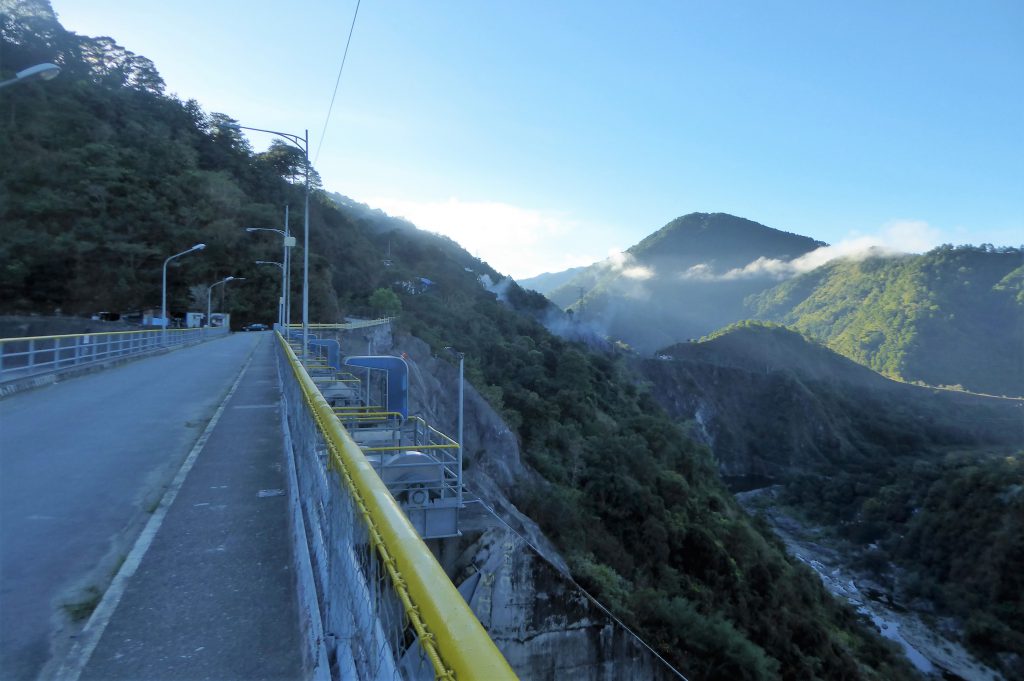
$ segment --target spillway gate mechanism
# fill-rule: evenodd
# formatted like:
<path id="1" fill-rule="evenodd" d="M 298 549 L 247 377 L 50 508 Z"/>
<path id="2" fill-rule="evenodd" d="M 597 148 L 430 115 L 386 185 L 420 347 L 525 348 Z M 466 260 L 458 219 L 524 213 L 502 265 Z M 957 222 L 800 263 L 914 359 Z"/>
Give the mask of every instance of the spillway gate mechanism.
<path id="1" fill-rule="evenodd" d="M 459 535 L 459 512 L 463 505 L 463 484 L 458 442 L 433 427 L 419 416 L 409 416 L 409 367 L 402 357 L 369 355 L 341 357 L 339 340 L 311 336 L 306 370 L 341 423 L 358 446 L 423 539 L 437 539 Z M 296 350 L 301 350 L 301 339 L 295 336 L 290 342 Z"/>

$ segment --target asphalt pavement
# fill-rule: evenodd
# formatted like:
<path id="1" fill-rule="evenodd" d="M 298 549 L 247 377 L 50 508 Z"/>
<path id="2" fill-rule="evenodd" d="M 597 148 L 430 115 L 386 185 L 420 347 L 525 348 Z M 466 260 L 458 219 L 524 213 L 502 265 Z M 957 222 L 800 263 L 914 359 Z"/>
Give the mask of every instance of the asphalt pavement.
<path id="1" fill-rule="evenodd" d="M 115 609 L 101 606 L 83 634 L 83 647 L 99 636 L 79 678 L 85 681 L 234 679 L 252 681 L 303 678 L 298 611 L 289 528 L 278 379 L 275 361 L 276 342 L 270 334 L 260 333 L 263 341 L 208 431 L 208 438 L 186 462 L 187 474 L 171 485 L 177 492 L 134 573 L 124 581 L 123 593 L 118 593 L 120 579 L 110 589 L 120 597 Z"/>
<path id="2" fill-rule="evenodd" d="M 260 346 L 256 357 L 269 355 L 271 334 L 239 334 L 152 357 L 0 400 L 0 679 L 35 679 L 55 650 L 59 653 L 82 622 L 72 622 L 71 615 L 86 616 L 121 565 L 167 487 L 253 352 Z M 277 417 L 273 410 L 238 410 L 255 421 L 273 422 Z"/>

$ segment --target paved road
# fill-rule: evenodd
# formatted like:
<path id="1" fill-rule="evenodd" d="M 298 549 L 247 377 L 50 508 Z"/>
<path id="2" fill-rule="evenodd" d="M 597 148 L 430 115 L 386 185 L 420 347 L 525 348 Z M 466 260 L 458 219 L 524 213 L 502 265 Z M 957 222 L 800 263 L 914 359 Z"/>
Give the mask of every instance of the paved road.
<path id="1" fill-rule="evenodd" d="M 153 540 L 123 592 L 79 678 L 83 681 L 135 681 L 141 679 L 270 681 L 303 679 L 299 624 L 288 516 L 286 458 L 283 450 L 279 384 L 275 360 L 278 342 L 267 333 L 211 430 Z M 98 630 L 106 608 L 90 626 Z M 92 633 L 82 635 L 83 645 Z"/>
<path id="2" fill-rule="evenodd" d="M 106 586 L 169 482 L 260 340 L 269 340 L 269 334 L 240 334 L 120 366 L 0 401 L 0 676 L 5 679 L 34 679 L 51 655 L 51 640 L 67 634 L 68 626 L 63 604 L 83 600 L 90 585 Z"/>

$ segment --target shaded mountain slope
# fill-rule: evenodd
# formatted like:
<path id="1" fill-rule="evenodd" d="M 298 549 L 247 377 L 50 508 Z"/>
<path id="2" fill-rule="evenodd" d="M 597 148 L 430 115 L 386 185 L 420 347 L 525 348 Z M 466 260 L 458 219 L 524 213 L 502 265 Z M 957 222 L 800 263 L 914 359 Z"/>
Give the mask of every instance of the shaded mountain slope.
<path id="1" fill-rule="evenodd" d="M 777 479 L 796 472 L 826 472 L 860 466 L 870 466 L 899 454 L 948 446 L 1006 445 L 1024 447 L 1024 403 L 925 388 L 893 382 L 788 329 L 745 322 L 704 342 L 680 344 L 661 351 L 673 360 L 644 360 L 643 368 L 659 400 L 677 419 L 689 421 L 697 434 L 712 446 L 721 471 L 729 475 L 761 475 Z"/>

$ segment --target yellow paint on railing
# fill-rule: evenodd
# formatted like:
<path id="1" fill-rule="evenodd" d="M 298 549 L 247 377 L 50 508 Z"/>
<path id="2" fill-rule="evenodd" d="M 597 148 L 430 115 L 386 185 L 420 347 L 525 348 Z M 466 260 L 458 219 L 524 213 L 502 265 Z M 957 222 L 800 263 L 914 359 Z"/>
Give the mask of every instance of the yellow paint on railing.
<path id="1" fill-rule="evenodd" d="M 397 317 L 385 317 L 372 320 L 361 320 L 353 322 L 335 323 L 309 323 L 306 328 L 313 330 L 348 330 L 362 328 L 384 324 L 397 319 Z M 293 330 L 300 330 L 303 328 L 301 324 L 292 324 L 287 327 Z"/>
<path id="2" fill-rule="evenodd" d="M 332 462 L 340 474 L 368 528 L 371 541 L 387 570 L 421 646 L 433 665 L 436 679 L 452 681 L 499 681 L 518 678 L 470 608 L 414 528 L 364 455 L 340 422 L 283 337 L 277 335 L 330 450 Z"/>

